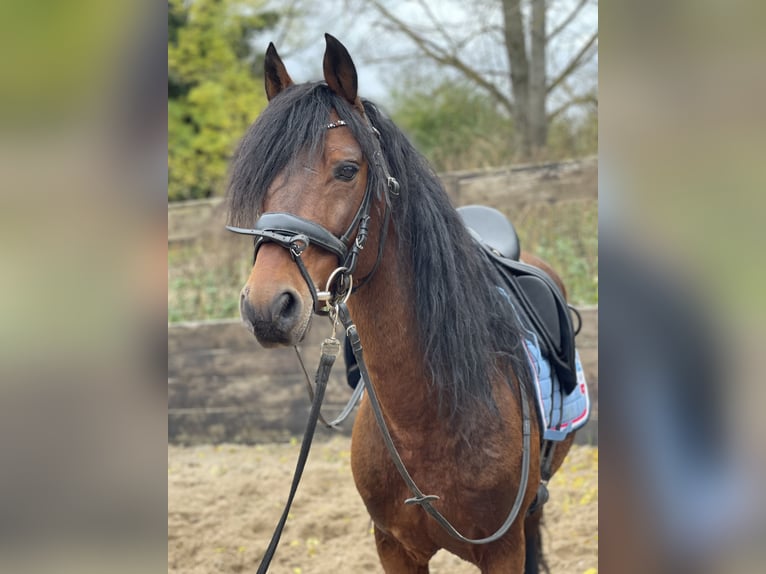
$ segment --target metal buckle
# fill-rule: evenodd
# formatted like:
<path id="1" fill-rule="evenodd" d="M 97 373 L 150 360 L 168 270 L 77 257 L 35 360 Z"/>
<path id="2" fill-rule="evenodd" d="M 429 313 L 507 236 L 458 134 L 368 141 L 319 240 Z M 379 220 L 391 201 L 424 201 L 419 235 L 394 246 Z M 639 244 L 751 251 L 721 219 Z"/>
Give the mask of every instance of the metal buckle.
<path id="1" fill-rule="evenodd" d="M 400 196 L 400 185 L 397 179 L 391 176 L 388 176 L 387 183 L 390 193 L 395 196 Z"/>
<path id="2" fill-rule="evenodd" d="M 299 234 L 292 237 L 289 244 L 289 248 L 292 254 L 297 257 L 301 255 L 309 245 L 310 242 L 307 236 Z"/>

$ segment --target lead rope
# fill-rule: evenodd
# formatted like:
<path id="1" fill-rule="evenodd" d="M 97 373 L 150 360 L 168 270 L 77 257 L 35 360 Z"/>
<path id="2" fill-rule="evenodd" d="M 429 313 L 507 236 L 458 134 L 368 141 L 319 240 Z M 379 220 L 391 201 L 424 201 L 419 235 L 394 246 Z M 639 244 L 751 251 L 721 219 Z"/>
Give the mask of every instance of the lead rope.
<path id="1" fill-rule="evenodd" d="M 322 345 L 320 361 L 316 376 L 316 387 L 313 401 L 295 470 L 293 480 L 287 502 L 282 515 L 276 527 L 271 540 L 257 571 L 257 574 L 265 574 L 275 553 L 305 466 L 320 413 L 321 405 L 331 370 L 340 351 L 340 342 L 333 336 L 325 339 Z"/>
<path id="2" fill-rule="evenodd" d="M 496 541 L 505 535 L 519 514 L 528 483 L 531 427 L 527 395 L 523 384 L 519 384 L 523 420 L 522 427 L 523 443 L 521 480 L 514 503 L 505 521 L 495 533 L 487 537 L 478 539 L 469 539 L 456 530 L 448 520 L 430 503 L 440 498 L 435 495 L 425 495 L 418 487 L 407 470 L 396 448 L 384 419 L 379 401 L 365 364 L 361 342 L 356 327 L 351 318 L 345 303 L 341 302 L 337 308 L 337 313 L 349 339 L 360 370 L 361 378 L 366 389 L 374 415 L 393 463 L 414 496 L 405 500 L 405 505 L 418 504 L 442 526 L 452 537 L 469 544 L 486 544 Z"/>

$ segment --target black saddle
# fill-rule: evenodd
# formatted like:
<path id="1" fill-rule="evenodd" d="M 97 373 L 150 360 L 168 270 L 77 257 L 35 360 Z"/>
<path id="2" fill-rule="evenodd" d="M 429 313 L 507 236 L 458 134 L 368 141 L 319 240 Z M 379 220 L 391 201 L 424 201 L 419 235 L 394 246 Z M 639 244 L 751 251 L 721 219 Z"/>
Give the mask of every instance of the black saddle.
<path id="1" fill-rule="evenodd" d="M 520 246 L 517 234 L 511 222 L 498 210 L 481 205 L 469 205 L 457 209 L 471 234 L 483 248 L 485 253 L 491 260 L 500 274 L 525 326 L 535 333 L 541 346 L 541 352 L 550 363 L 564 392 L 568 394 L 576 388 L 577 381 L 575 362 L 574 330 L 567 302 L 555 282 L 543 270 L 519 261 Z"/>
<path id="2" fill-rule="evenodd" d="M 518 236 L 512 223 L 498 210 L 483 205 L 469 205 L 458 208 L 457 211 L 468 230 L 476 240 L 495 252 L 495 254 L 511 260 L 518 261 L 520 254 L 520 247 Z"/>

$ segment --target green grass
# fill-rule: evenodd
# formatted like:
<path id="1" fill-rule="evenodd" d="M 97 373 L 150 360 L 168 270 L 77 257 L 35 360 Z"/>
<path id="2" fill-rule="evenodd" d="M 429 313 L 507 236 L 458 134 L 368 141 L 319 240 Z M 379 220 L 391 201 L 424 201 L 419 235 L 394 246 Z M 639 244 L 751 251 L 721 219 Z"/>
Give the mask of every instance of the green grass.
<path id="1" fill-rule="evenodd" d="M 168 318 L 170 322 L 238 317 L 239 293 L 248 276 L 252 254 L 248 245 L 218 240 L 203 236 L 195 244 L 170 247 L 168 255 Z M 598 300 L 597 201 L 592 201 L 531 205 L 510 216 L 518 231 L 523 249 L 540 257 L 550 264 L 562 278 L 568 290 L 570 301 L 576 304 L 597 304 Z"/>
<path id="2" fill-rule="evenodd" d="M 527 207 L 511 217 L 518 232 L 522 248 L 546 261 L 561 277 L 568 291 L 569 300 L 575 304 L 598 304 L 598 205 L 596 200 L 577 201 L 554 203 L 538 203 Z"/>
<path id="3" fill-rule="evenodd" d="M 247 252 L 236 253 L 216 252 L 204 244 L 204 239 L 194 244 L 170 248 L 168 255 L 168 322 L 210 319 L 233 318 L 238 317 L 238 309 L 239 293 L 248 276 L 251 253 Z"/>

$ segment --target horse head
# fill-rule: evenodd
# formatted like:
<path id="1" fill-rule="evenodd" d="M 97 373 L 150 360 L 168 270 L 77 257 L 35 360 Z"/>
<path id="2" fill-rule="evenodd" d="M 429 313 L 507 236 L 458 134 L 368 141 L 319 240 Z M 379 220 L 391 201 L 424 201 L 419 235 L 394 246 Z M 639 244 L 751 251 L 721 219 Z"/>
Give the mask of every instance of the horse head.
<path id="1" fill-rule="evenodd" d="M 326 34 L 326 49 L 323 62 L 324 83 L 295 85 L 273 45 L 268 46 L 265 61 L 265 88 L 269 104 L 242 143 L 235 164 L 242 166 L 229 188 L 262 186 L 248 195 L 253 203 L 257 219 L 251 228 L 229 228 L 256 236 L 254 265 L 240 296 L 240 313 L 245 325 L 263 346 L 294 345 L 301 341 L 307 332 L 314 312 L 327 311 L 327 299 L 350 294 L 353 272 L 365 243 L 374 200 L 368 183 L 369 157 L 354 132 L 371 126 L 364 115 L 364 107 L 357 93 L 357 72 L 348 51 L 338 40 Z M 281 161 L 268 165 L 270 155 L 286 155 Z M 312 103 L 312 98 L 326 100 L 324 107 Z"/>

